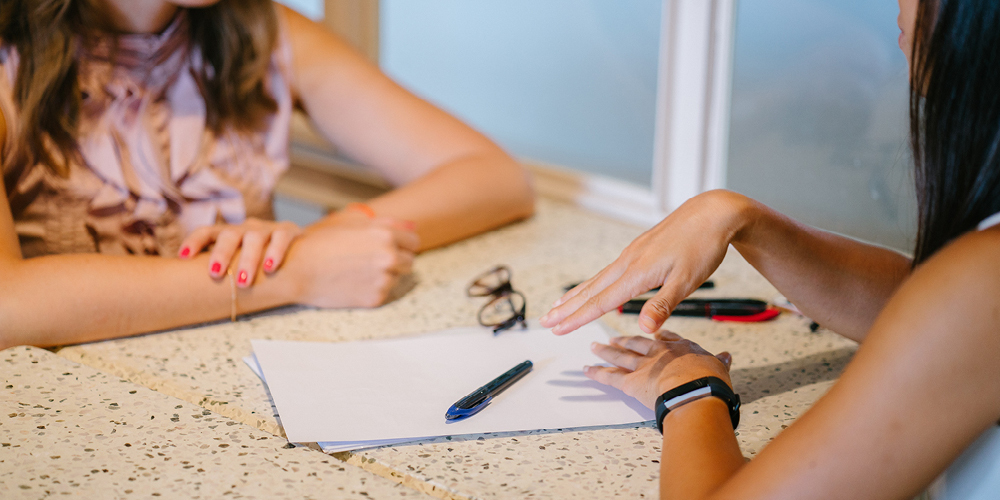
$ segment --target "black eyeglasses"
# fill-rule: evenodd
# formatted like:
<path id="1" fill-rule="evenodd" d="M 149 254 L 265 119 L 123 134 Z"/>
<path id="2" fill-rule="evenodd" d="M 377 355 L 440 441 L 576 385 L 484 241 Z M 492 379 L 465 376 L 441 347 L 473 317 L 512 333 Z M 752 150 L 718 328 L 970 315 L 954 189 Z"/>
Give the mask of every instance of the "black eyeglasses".
<path id="1" fill-rule="evenodd" d="M 515 324 L 520 324 L 522 328 L 526 328 L 525 318 L 526 306 L 526 298 L 519 292 L 514 290 L 510 282 L 511 271 L 505 266 L 499 265 L 476 278 L 467 288 L 467 296 L 472 297 L 492 297 L 492 299 L 479 310 L 478 321 L 483 326 L 492 327 L 494 334 L 512 328 Z"/>

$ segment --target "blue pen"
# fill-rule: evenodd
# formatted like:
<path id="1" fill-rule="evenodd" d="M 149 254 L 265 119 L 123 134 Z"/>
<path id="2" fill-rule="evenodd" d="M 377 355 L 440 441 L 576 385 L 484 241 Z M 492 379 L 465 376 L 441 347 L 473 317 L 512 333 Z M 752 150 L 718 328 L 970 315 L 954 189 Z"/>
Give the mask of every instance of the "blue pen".
<path id="1" fill-rule="evenodd" d="M 452 405 L 446 412 L 446 419 L 452 421 L 469 417 L 477 413 L 487 406 L 493 398 L 531 371 L 533 365 L 530 360 L 526 360 L 506 372 Z"/>

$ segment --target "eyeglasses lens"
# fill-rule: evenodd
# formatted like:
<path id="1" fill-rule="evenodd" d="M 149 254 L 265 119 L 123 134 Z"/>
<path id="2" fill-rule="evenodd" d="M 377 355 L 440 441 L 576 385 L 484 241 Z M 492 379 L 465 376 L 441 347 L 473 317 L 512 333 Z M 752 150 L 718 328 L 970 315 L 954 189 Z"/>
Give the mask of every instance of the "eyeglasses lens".
<path id="1" fill-rule="evenodd" d="M 468 295 L 472 297 L 483 297 L 492 295 L 499 290 L 509 285 L 510 281 L 510 273 L 509 269 L 503 266 L 499 266 L 477 278 L 468 288 Z"/>
<path id="2" fill-rule="evenodd" d="M 486 326 L 495 326 L 504 324 L 512 319 L 519 318 L 523 315 L 525 308 L 525 299 L 520 293 L 509 293 L 497 297 L 492 300 L 482 308 L 479 318 L 481 323 Z"/>

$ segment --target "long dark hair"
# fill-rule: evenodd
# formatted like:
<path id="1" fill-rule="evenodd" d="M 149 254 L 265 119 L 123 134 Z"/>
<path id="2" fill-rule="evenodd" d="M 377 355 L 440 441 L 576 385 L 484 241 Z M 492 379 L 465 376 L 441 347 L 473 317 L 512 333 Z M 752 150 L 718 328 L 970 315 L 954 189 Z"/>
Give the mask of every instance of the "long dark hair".
<path id="1" fill-rule="evenodd" d="M 914 265 L 921 263 L 958 236 L 975 228 L 981 220 L 1000 211 L 1000 3 L 996 0 L 921 0 L 919 4 L 911 65 L 910 106 L 911 139 L 915 162 L 915 175 L 919 214 L 919 223 Z"/>
<path id="2" fill-rule="evenodd" d="M 19 112 L 19 120 L 14 132 L 12 160 L 5 166 L 15 171 L 41 163 L 61 175 L 68 175 L 70 161 L 78 160 L 77 131 L 82 96 L 77 82 L 78 68 L 77 53 L 80 43 L 86 43 L 95 30 L 108 30 L 102 19 L 108 19 L 91 0 L 1 0 L 0 5 L 0 39 L 17 50 L 20 60 L 14 91 L 14 100 Z M 200 68 L 199 80 L 205 99 L 208 128 L 217 132 L 227 126 L 240 131 L 252 130 L 260 126 L 265 118 L 277 109 L 277 104 L 266 91 L 265 80 L 277 37 L 277 15 L 270 0 L 223 0 L 213 6 L 188 10 L 192 45 L 201 51 L 204 67 Z"/>

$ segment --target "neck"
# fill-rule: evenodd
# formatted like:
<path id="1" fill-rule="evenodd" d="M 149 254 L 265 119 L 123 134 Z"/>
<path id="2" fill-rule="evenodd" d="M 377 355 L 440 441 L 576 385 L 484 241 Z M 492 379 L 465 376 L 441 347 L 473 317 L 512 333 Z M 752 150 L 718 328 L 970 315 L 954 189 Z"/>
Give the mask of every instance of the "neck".
<path id="1" fill-rule="evenodd" d="M 175 4 L 162 0 L 95 0 L 108 16 L 108 21 L 114 30 L 121 33 L 161 33 L 166 28 L 177 13 L 178 8 Z"/>

